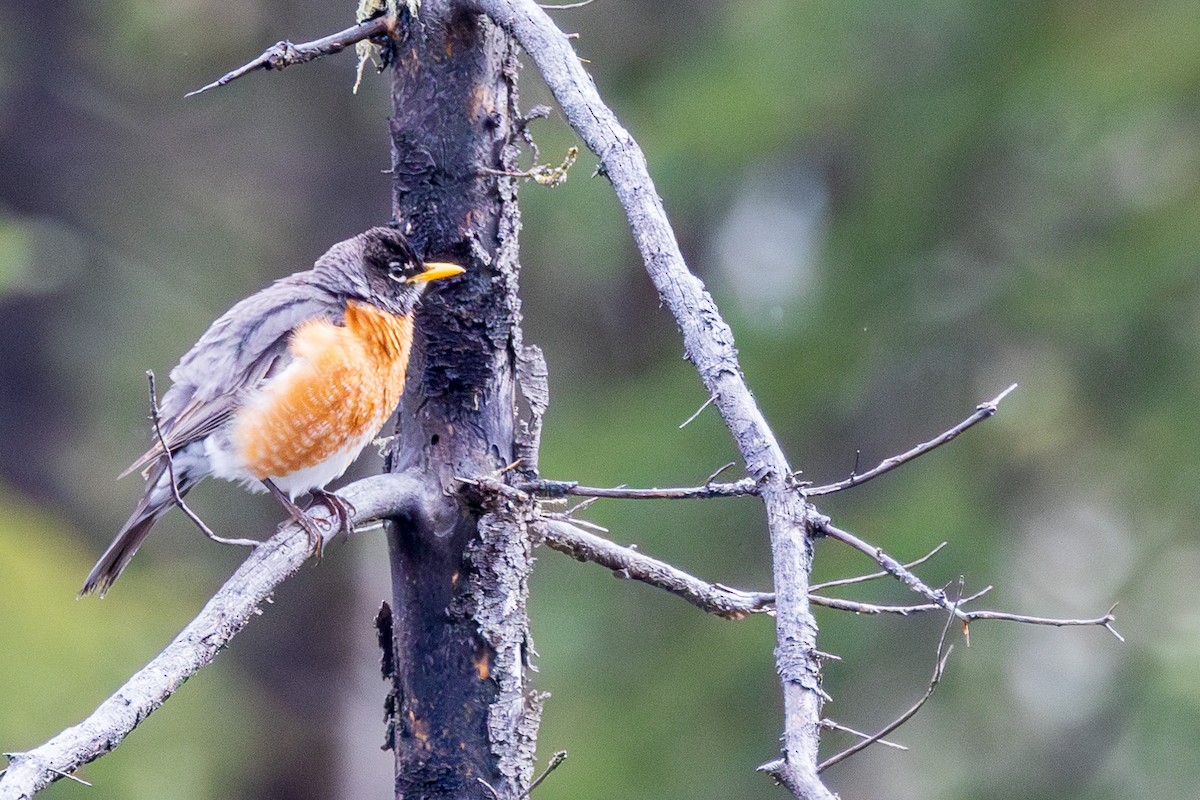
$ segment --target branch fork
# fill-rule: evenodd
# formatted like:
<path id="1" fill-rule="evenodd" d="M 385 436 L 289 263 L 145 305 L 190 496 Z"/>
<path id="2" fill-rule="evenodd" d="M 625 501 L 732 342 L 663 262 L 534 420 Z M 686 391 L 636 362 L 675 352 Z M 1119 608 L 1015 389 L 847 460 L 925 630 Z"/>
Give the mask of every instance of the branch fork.
<path id="1" fill-rule="evenodd" d="M 695 366 L 710 401 L 729 428 L 750 477 L 738 481 L 679 489 L 598 489 L 567 482 L 530 481 L 512 488 L 496 481 L 477 481 L 477 486 L 523 495 L 688 499 L 752 495 L 763 501 L 771 542 L 775 593 L 747 592 L 701 581 L 671 566 L 584 530 L 580 521 L 536 516 L 528 525 L 535 536 L 553 548 L 671 592 L 712 613 L 735 620 L 763 611 L 775 615 L 777 636 L 776 662 L 783 698 L 783 753 L 763 768 L 799 799 L 831 800 L 835 797 L 820 779 L 818 772 L 879 740 L 917 712 L 941 679 L 950 647 L 943 648 L 950 622 L 995 619 L 1054 625 L 1100 625 L 1115 634 L 1112 611 L 1094 620 L 1048 620 L 998 612 L 963 610 L 962 605 L 984 593 L 954 600 L 918 579 L 908 566 L 838 527 L 818 512 L 807 500 L 860 485 L 934 449 L 993 414 L 1013 385 L 952 429 L 861 474 L 825 486 L 801 486 L 743 377 L 730 330 L 700 279 L 688 270 L 638 145 L 603 102 L 568 40 L 534 0 L 474 0 L 470 7 L 488 15 L 520 43 L 541 72 L 572 127 L 601 162 L 597 172 L 607 177 L 624 209 L 649 276 L 678 324 L 687 356 Z M 86 720 L 29 753 L 12 754 L 9 770 L 0 781 L 0 800 L 27 796 L 111 749 L 246 624 L 277 585 L 308 558 L 307 535 L 293 524 L 258 548 L 179 637 Z M 900 719 L 831 759 L 818 763 L 818 739 L 823 723 L 816 630 L 810 604 L 863 613 L 911 613 L 940 609 L 948 614 L 927 695 Z M 813 542 L 819 535 L 839 540 L 870 556 L 884 571 L 841 584 L 890 575 L 927 602 L 911 606 L 872 606 L 821 596 L 808 582 Z M 297 45 L 283 41 L 189 96 L 221 87 L 250 73 L 304 63 L 364 41 L 397 37 L 396 16 L 387 12 L 323 39 Z M 413 478 L 391 475 L 361 481 L 344 490 L 360 521 L 390 516 L 421 501 L 425 488 Z"/>

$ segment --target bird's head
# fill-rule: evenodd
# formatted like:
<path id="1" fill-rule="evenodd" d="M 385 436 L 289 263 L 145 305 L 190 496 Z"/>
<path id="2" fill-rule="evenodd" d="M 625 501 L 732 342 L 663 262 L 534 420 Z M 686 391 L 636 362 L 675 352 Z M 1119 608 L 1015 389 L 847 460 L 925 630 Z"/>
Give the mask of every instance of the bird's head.
<path id="1" fill-rule="evenodd" d="M 368 230 L 351 239 L 334 246 L 317 264 L 318 269 L 333 270 L 337 275 L 338 283 L 347 282 L 346 292 L 398 315 L 411 313 L 424 289 L 430 282 L 466 272 L 462 266 L 446 262 L 425 262 L 414 250 L 402 233 L 394 227 L 380 226 Z"/>

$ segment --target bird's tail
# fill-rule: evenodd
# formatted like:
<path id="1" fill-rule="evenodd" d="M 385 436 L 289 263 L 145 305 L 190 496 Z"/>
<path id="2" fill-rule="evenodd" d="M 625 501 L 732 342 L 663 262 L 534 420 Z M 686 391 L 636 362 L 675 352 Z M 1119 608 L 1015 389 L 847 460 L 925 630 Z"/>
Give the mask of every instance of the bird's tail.
<path id="1" fill-rule="evenodd" d="M 171 488 L 171 477 L 165 459 L 161 459 L 148 470 L 145 492 L 127 521 L 110 545 L 92 569 L 79 593 L 79 598 L 95 592 L 102 598 L 128 564 L 155 524 L 174 503 L 174 494 Z M 199 481 L 184 470 L 177 470 L 176 479 L 180 498 L 185 494 Z"/>

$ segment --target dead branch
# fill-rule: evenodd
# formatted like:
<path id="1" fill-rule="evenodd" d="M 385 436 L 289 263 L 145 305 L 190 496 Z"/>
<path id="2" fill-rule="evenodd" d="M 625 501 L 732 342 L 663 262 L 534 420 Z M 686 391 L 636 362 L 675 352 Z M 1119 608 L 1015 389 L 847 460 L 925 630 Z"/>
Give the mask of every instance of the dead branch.
<path id="1" fill-rule="evenodd" d="M 529 797 L 555 770 L 563 764 L 568 757 L 568 752 L 562 750 L 554 752 L 549 762 L 541 774 L 533 780 L 528 788 L 519 800 Z"/>
<path id="2" fill-rule="evenodd" d="M 814 592 L 830 588 L 851 585 L 886 577 L 890 574 L 885 571 L 881 571 L 863 575 L 813 584 L 809 589 Z M 926 555 L 904 565 L 907 569 L 911 569 L 926 562 L 948 545 L 943 541 Z"/>
<path id="3" fill-rule="evenodd" d="M 619 545 L 566 521 L 548 519 L 531 525 L 531 531 L 549 547 L 579 560 L 598 564 L 611 570 L 620 578 L 635 580 L 679 596 L 706 612 L 728 619 L 739 620 L 751 614 L 772 611 L 774 604 L 774 593 L 748 592 L 704 581 L 660 560 L 632 548 Z M 899 606 L 878 605 L 811 594 L 809 600 L 815 605 L 862 615 L 896 614 L 901 616 L 939 610 L 941 606 L 934 604 Z M 985 593 L 986 589 L 966 600 L 973 600 Z"/>
<path id="4" fill-rule="evenodd" d="M 839 598 L 831 598 L 820 595 L 810 595 L 810 599 L 814 605 L 861 615 L 873 615 L 892 614 L 902 616 L 906 616 L 943 610 L 942 606 L 932 603 L 913 605 L 883 605 L 847 600 Z M 976 599 L 990 591 L 992 587 L 988 587 L 963 600 L 963 603 Z"/>
<path id="5" fill-rule="evenodd" d="M 531 524 L 531 531 L 551 548 L 577 559 L 607 567 L 619 577 L 639 581 L 676 595 L 705 611 L 728 619 L 739 620 L 753 613 L 772 612 L 775 594 L 762 592 L 748 592 L 701 580 L 669 564 L 630 547 L 622 546 L 580 527 L 582 522 L 547 518 Z M 813 605 L 860 615 L 880 615 L 889 614 L 903 616 L 946 610 L 946 604 L 938 601 L 909 605 L 885 605 L 824 596 L 816 593 L 816 589 L 856 583 L 890 574 L 884 572 L 814 585 L 808 599 Z M 1063 619 L 1039 617 L 992 610 L 967 610 L 965 606 L 990 592 L 994 587 L 988 586 L 954 602 L 951 606 L 964 625 L 976 620 L 993 620 L 1054 626 L 1103 626 L 1119 639 L 1124 640 L 1111 625 L 1115 619 L 1111 610 L 1102 617 L 1087 619 Z M 913 576 L 921 588 L 918 593 L 945 597 L 944 591 L 928 587 Z M 921 558 L 901 567 L 906 570 L 927 560 L 943 546 Z M 485 488 L 497 488 L 499 484 L 475 482 Z"/>
<path id="6" fill-rule="evenodd" d="M 679 596 L 705 611 L 729 619 L 741 619 L 748 615 L 771 610 L 775 596 L 769 593 L 747 592 L 705 582 L 666 563 L 629 548 L 618 545 L 568 522 L 560 520 L 545 520 L 531 524 L 530 530 L 550 547 L 580 560 L 596 563 L 611 569 L 620 577 L 641 581 Z"/>
<path id="7" fill-rule="evenodd" d="M 115 749 L 130 732 L 174 693 L 182 683 L 211 661 L 256 614 L 281 582 L 300 569 L 312 552 L 309 536 L 296 522 L 289 522 L 280 531 L 257 547 L 200 612 L 169 645 L 85 719 L 30 751 L 8 754 L 9 767 L 0 780 L 0 800 L 27 800 L 61 777 L 71 776 L 78 768 Z M 353 520 L 356 524 L 386 518 L 421 506 L 426 490 L 424 484 L 409 475 L 381 475 L 353 483 L 341 491 L 354 510 Z M 336 534 L 337 526 L 330 525 L 330 538 Z"/>
<path id="8" fill-rule="evenodd" d="M 515 488 L 544 497 L 581 496 L 599 498 L 624 499 L 710 499 L 754 495 L 758 494 L 757 483 L 752 479 L 747 478 L 731 483 L 709 483 L 695 487 L 639 488 L 618 487 L 606 488 L 583 486 L 571 481 L 535 480 L 516 484 Z"/>
<path id="9" fill-rule="evenodd" d="M 156 389 L 155 376 L 153 370 L 147 370 L 146 374 L 148 381 L 150 416 L 154 433 L 165 460 L 174 503 L 203 534 L 212 541 L 226 545 L 258 547 L 262 541 L 246 538 L 227 538 L 217 535 L 186 503 L 180 491 L 175 471 L 173 454 L 166 440 L 161 427 L 161 421 Z"/>
<path id="10" fill-rule="evenodd" d="M 638 144 L 605 104 L 566 37 L 534 0 L 476 0 L 476 5 L 518 40 L 541 74 L 572 128 L 600 159 L 600 169 L 607 176 L 625 212 L 648 274 L 681 331 L 685 352 L 732 435 L 750 476 L 760 483 L 770 536 L 776 595 L 776 666 L 783 692 L 783 758 L 775 776 L 798 797 L 814 800 L 833 800 L 833 794 L 822 784 L 815 771 L 821 714 L 820 671 L 815 653 L 816 627 L 808 604 L 808 576 L 811 566 L 810 510 L 794 489 L 789 462 L 745 382 L 730 329 L 701 280 L 688 269 Z"/>
<path id="11" fill-rule="evenodd" d="M 868 739 L 874 735 L 863 732 L 842 724 L 830 719 L 824 719 L 820 722 L 823 730 L 834 730 L 848 733 L 861 739 Z M 892 742 L 886 739 L 878 739 L 876 743 L 898 750 L 906 751 L 910 748 L 895 742 Z"/>
<path id="12" fill-rule="evenodd" d="M 915 447 L 904 453 L 886 459 L 872 469 L 860 474 L 851 474 L 849 478 L 839 482 L 823 486 L 806 488 L 802 490 L 807 498 L 835 493 L 857 486 L 894 469 L 927 453 L 948 442 L 975 425 L 995 414 L 1001 401 L 1018 386 L 1014 383 L 992 400 L 979 405 L 974 413 L 958 424 L 934 438 Z"/>
<path id="13" fill-rule="evenodd" d="M 925 693 L 918 701 L 905 712 L 874 735 L 868 736 L 861 741 L 824 761 L 816 769 L 820 772 L 877 742 L 882 742 L 884 737 L 894 731 L 918 713 L 935 691 L 944 674 L 946 662 L 953 649 L 953 645 L 946 646 L 947 635 L 951 623 L 954 619 L 958 604 L 957 599 L 951 607 L 937 644 L 935 662 L 933 673 Z M 960 578 L 959 589 L 961 594 L 962 582 Z"/>
<path id="14" fill-rule="evenodd" d="M 297 44 L 284 40 L 273 45 L 252 61 L 227 73 L 215 81 L 184 95 L 189 98 L 226 85 L 257 70 L 280 70 L 286 67 L 309 62 L 324 56 L 337 53 L 361 41 L 392 36 L 395 32 L 396 20 L 387 14 L 367 20 L 337 33 L 309 42 Z"/>
<path id="15" fill-rule="evenodd" d="M 965 634 L 970 623 L 976 620 L 998 620 L 1059 627 L 1076 626 L 1102 626 L 1122 642 L 1123 638 L 1115 628 L 1115 605 L 1100 617 L 1084 619 L 1068 619 L 1050 618 L 983 610 L 973 611 L 961 609 L 959 601 L 951 601 L 943 590 L 929 587 L 901 563 L 884 551 L 833 525 L 826 519 L 818 522 L 818 530 L 823 534 L 846 544 L 876 561 L 884 570 L 915 593 L 925 598 L 933 604 L 952 613 L 963 625 Z"/>

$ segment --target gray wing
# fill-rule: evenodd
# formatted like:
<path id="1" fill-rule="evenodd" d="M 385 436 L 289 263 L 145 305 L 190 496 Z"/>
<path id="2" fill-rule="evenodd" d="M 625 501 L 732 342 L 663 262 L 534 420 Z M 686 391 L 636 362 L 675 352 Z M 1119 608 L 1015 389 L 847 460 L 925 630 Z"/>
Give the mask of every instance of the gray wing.
<path id="1" fill-rule="evenodd" d="M 160 425 L 168 449 L 174 451 L 202 438 L 221 426 L 239 406 L 243 397 L 290 362 L 288 347 L 291 333 L 298 324 L 320 317 L 340 325 L 344 317 L 345 299 L 316 283 L 311 269 L 282 279 L 235 305 L 211 326 L 171 372 L 172 385 L 160 402 Z M 164 448 L 156 440 L 154 445 L 123 474 L 131 472 L 161 456 Z"/>

